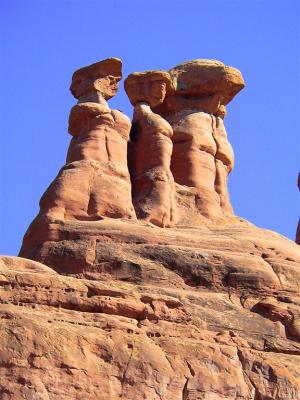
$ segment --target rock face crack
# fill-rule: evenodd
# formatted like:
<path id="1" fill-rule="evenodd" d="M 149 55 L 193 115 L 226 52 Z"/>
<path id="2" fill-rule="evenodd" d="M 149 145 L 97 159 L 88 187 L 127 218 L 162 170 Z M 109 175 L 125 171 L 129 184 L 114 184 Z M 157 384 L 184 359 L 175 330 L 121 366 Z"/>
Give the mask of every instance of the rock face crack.
<path id="1" fill-rule="evenodd" d="M 189 395 L 188 390 L 188 384 L 189 380 L 190 379 L 186 378 L 186 381 L 183 388 L 182 393 L 182 400 L 187 400 Z"/>
<path id="2" fill-rule="evenodd" d="M 253 400 L 261 400 L 261 397 L 257 389 L 255 384 L 245 369 L 245 359 L 241 350 L 237 349 L 237 355 L 239 359 L 242 369 L 243 374 L 245 378 L 245 381 L 249 387 L 252 392 L 253 390 Z"/>
<path id="3" fill-rule="evenodd" d="M 122 391 L 121 398 L 123 398 L 124 388 L 124 386 L 126 382 L 126 375 L 132 358 L 134 350 L 134 345 L 132 344 L 128 344 L 128 346 L 131 350 L 127 363 L 126 363 L 124 371 L 121 379 Z"/>
<path id="4" fill-rule="evenodd" d="M 187 365 L 189 369 L 191 376 L 194 377 L 195 376 L 195 372 L 190 363 L 187 361 Z"/>
<path id="5" fill-rule="evenodd" d="M 261 256 L 265 263 L 269 266 L 270 266 L 273 272 L 276 276 L 278 280 L 278 283 L 279 281 L 281 285 L 282 283 L 280 277 L 276 271 L 275 271 L 274 267 L 270 261 L 268 261 L 268 256 L 263 253 Z"/>

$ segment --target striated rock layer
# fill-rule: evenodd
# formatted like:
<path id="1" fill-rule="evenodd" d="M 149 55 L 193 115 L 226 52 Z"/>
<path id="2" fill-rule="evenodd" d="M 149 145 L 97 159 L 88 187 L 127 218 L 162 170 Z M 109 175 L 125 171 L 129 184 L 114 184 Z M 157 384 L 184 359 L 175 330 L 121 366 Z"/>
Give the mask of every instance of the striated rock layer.
<path id="1" fill-rule="evenodd" d="M 1 335 L 2 341 L 0 390 L 4 399 L 99 399 L 103 400 L 126 399 L 168 400 L 221 399 L 282 399 L 298 400 L 300 396 L 300 298 L 299 294 L 300 274 L 300 251 L 296 244 L 275 233 L 257 228 L 247 223 L 197 228 L 163 229 L 145 224 L 107 219 L 95 222 L 55 222 L 39 233 L 31 244 L 32 252 L 21 251 L 22 256 L 35 259 L 53 268 L 56 272 L 36 262 L 19 258 L 3 258 L 1 266 Z"/>

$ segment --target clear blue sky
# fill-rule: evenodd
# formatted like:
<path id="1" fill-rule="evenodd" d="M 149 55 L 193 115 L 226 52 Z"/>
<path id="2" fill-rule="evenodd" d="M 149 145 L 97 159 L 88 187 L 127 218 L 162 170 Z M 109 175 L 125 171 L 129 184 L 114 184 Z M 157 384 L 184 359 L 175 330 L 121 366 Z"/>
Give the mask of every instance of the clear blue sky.
<path id="1" fill-rule="evenodd" d="M 111 56 L 122 57 L 124 76 L 131 72 L 157 68 L 168 69 L 181 62 L 196 58 L 217 59 L 242 70 L 247 86 L 229 105 L 226 126 L 236 157 L 235 169 L 230 177 L 230 194 L 236 213 L 259 226 L 274 230 L 294 240 L 299 208 L 299 197 L 296 185 L 300 154 L 299 94 L 300 90 L 299 67 L 299 1 L 285 0 L 206 0 L 143 0 L 96 0 L 39 0 L 2 0 L 0 12 L 1 48 L 1 126 L 2 134 L 1 157 L 1 240 L 0 253 L 16 255 L 20 247 L 23 234 L 38 211 L 39 198 L 63 165 L 70 136 L 66 133 L 69 109 L 75 102 L 68 90 L 72 73 L 77 68 Z M 118 108 L 131 116 L 132 108 L 121 85 L 119 93 L 110 103 L 111 107 Z"/>

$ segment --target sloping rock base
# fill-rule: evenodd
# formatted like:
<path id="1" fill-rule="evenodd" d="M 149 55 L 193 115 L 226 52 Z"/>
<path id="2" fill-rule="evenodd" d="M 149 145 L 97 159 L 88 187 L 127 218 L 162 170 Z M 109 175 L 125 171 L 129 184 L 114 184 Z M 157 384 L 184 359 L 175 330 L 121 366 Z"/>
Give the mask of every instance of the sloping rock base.
<path id="1" fill-rule="evenodd" d="M 4 400 L 13 399 L 44 400 L 48 399 L 151 400 L 214 400 L 223 399 L 256 400 L 283 399 L 298 400 L 300 396 L 300 297 L 299 293 L 300 271 L 299 246 L 279 235 L 245 223 L 198 228 L 162 229 L 149 225 L 107 219 L 98 222 L 54 222 L 38 234 L 30 233 L 30 246 L 25 239 L 21 255 L 35 260 L 16 257 L 2 257 L 0 263 L 0 321 L 1 325 L 0 374 L 0 397 Z"/>

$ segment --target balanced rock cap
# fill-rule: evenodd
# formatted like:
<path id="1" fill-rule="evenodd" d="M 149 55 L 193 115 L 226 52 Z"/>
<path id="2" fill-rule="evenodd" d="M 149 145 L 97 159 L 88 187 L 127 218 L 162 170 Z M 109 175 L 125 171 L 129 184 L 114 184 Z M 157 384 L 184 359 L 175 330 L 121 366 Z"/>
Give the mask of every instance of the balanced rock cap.
<path id="1" fill-rule="evenodd" d="M 145 101 L 152 105 L 157 105 L 161 103 L 164 99 L 165 94 L 161 93 L 154 89 L 152 85 L 153 82 L 162 82 L 166 84 L 166 92 L 169 93 L 172 89 L 172 81 L 170 75 L 167 71 L 159 70 L 150 70 L 148 71 L 140 72 L 136 72 L 131 74 L 125 79 L 124 83 L 124 87 L 132 105 L 135 105 L 136 103 Z"/>
<path id="2" fill-rule="evenodd" d="M 73 74 L 70 90 L 74 97 L 77 99 L 93 91 L 97 91 L 101 92 L 106 100 L 114 96 L 117 89 L 117 84 L 122 78 L 122 61 L 118 58 L 109 58 L 76 70 Z"/>
<path id="3" fill-rule="evenodd" d="M 223 95 L 223 99 L 222 104 L 227 105 L 238 92 L 245 87 L 244 79 L 241 73 L 238 69 L 225 65 L 221 62 L 216 60 L 196 59 L 191 61 L 185 62 L 175 67 L 169 71 L 172 78 L 172 82 L 176 92 L 174 93 L 177 95 L 198 96 L 206 96 L 218 93 Z"/>

